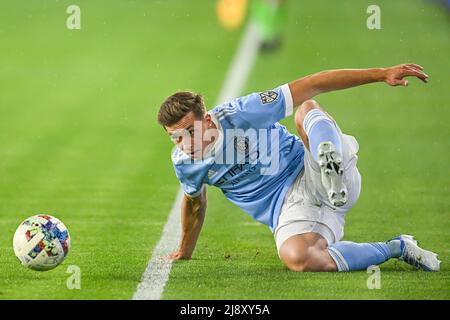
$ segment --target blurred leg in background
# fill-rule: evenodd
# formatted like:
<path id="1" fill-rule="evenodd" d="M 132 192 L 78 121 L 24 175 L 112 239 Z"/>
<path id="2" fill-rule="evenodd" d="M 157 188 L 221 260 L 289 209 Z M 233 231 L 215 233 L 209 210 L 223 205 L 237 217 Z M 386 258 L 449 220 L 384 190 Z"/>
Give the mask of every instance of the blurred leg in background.
<path id="1" fill-rule="evenodd" d="M 287 14 L 287 0 L 253 0 L 250 13 L 252 19 L 256 24 L 262 37 L 260 49 L 263 52 L 273 52 L 279 49 L 282 44 L 282 34 L 286 24 Z"/>

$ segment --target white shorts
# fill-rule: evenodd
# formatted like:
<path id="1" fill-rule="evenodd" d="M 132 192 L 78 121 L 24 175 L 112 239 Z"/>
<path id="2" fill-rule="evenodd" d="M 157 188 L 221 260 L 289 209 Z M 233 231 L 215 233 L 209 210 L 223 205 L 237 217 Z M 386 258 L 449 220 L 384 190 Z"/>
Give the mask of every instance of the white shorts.
<path id="1" fill-rule="evenodd" d="M 285 240 L 295 235 L 312 232 L 320 233 L 326 240 L 330 244 L 339 241 L 343 238 L 344 234 L 345 215 L 355 204 L 359 196 L 361 188 L 361 177 L 356 166 L 358 157 L 357 154 L 359 146 L 356 140 L 353 136 L 346 135 L 341 132 L 343 151 L 344 175 L 343 179 L 348 191 L 348 199 L 346 204 L 341 207 L 335 207 L 329 201 L 326 191 L 321 182 L 321 174 L 319 165 L 312 157 L 309 151 L 305 147 L 304 168 L 296 179 L 287 192 L 281 210 L 277 226 L 274 233 L 278 253 Z"/>

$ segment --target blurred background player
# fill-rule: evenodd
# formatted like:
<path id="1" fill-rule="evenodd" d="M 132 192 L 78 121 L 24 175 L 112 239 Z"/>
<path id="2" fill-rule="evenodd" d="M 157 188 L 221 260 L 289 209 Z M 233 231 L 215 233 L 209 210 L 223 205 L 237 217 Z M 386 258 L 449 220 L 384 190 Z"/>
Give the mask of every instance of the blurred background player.
<path id="1" fill-rule="evenodd" d="M 243 25 L 249 8 L 250 14 L 250 18 L 256 26 L 261 38 L 260 49 L 263 52 L 272 52 L 277 50 L 282 43 L 282 33 L 286 24 L 287 13 L 286 0 L 253 0 L 249 6 L 247 0 L 219 0 L 216 7 L 216 11 L 218 19 L 222 26 L 229 30 L 235 30 Z"/>
<path id="2" fill-rule="evenodd" d="M 286 0 L 254 0 L 251 9 L 251 17 L 258 27 L 262 39 L 260 49 L 263 52 L 272 52 L 277 50 L 282 45 L 282 33 L 286 24 L 287 16 L 287 9 Z"/>
<path id="3" fill-rule="evenodd" d="M 232 30 L 238 29 L 243 23 L 245 19 L 247 11 L 247 7 L 248 3 L 247 0 L 217 0 L 216 10 L 217 16 L 220 23 L 225 29 Z"/>

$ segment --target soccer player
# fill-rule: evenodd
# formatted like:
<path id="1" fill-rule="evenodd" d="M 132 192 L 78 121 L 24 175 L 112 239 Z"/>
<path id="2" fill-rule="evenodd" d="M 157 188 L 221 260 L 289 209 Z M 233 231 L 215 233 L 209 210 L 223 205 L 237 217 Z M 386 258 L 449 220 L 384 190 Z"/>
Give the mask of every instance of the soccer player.
<path id="1" fill-rule="evenodd" d="M 364 270 L 373 265 L 378 265 L 392 258 L 397 258 L 415 267 L 428 271 L 439 271 L 440 263 L 436 254 L 419 247 L 416 240 L 411 235 L 400 235 L 386 242 L 360 243 L 342 241 L 346 214 L 355 204 L 360 194 L 361 178 L 357 168 L 358 143 L 354 137 L 344 134 L 330 115 L 312 98 L 323 93 L 376 82 L 384 82 L 392 86 L 408 86 L 408 76 L 416 77 L 426 83 L 428 78 L 422 67 L 416 64 L 404 64 L 386 68 L 358 69 L 347 69 L 324 71 L 304 77 L 266 92 L 254 93 L 219 105 L 207 112 L 201 95 L 191 92 L 178 92 L 167 98 L 159 110 L 158 121 L 164 128 L 176 146 L 172 154 L 172 162 L 184 193 L 181 209 L 182 236 L 179 249 L 168 256 L 168 259 L 191 259 L 203 223 L 207 204 L 206 184 L 220 188 L 226 197 L 258 221 L 267 225 L 272 230 L 280 259 L 291 271 L 343 271 Z M 292 134 L 277 121 L 294 114 L 297 135 Z"/>
<path id="2" fill-rule="evenodd" d="M 256 25 L 261 38 L 260 49 L 261 52 L 273 52 L 279 49 L 282 44 L 282 35 L 287 19 L 287 7 L 286 0 L 253 0 L 251 7 L 251 18 Z"/>

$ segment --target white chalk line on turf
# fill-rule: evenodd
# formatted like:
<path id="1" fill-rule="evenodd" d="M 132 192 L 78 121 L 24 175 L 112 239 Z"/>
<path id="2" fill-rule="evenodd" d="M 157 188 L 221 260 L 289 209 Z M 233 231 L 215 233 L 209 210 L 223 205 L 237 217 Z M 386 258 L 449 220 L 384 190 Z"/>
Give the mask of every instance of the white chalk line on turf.
<path id="1" fill-rule="evenodd" d="M 152 256 L 134 295 L 133 300 L 157 300 L 161 299 L 165 285 L 169 277 L 172 264 L 172 261 L 166 260 L 163 257 L 176 250 L 181 234 L 181 223 L 180 214 L 181 202 L 183 195 L 183 191 L 180 189 L 177 194 L 176 200 L 173 205 L 167 221 L 165 225 L 160 239 L 153 252 Z"/>
<path id="2" fill-rule="evenodd" d="M 175 200 L 159 241 L 154 250 L 151 258 L 134 295 L 132 300 L 161 300 L 165 286 L 169 278 L 172 265 L 172 261 L 162 258 L 177 249 L 181 235 L 181 203 L 184 192 L 180 189 Z M 250 21 L 247 26 L 226 76 L 222 89 L 217 100 L 217 104 L 227 101 L 237 97 L 241 93 L 258 54 L 260 39 L 259 33 L 255 24 Z"/>

